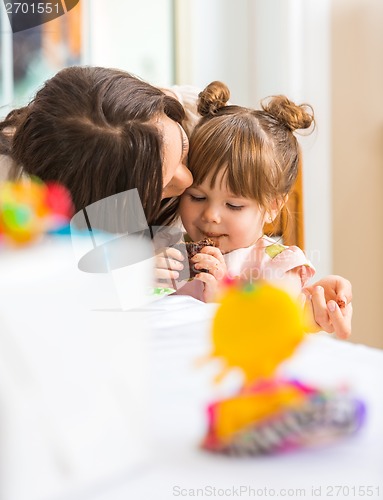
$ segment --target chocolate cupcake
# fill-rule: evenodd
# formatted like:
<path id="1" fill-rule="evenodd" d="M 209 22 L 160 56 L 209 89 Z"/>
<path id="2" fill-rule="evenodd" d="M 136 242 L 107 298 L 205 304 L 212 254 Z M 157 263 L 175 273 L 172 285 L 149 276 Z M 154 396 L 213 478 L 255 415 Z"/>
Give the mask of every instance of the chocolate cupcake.
<path id="1" fill-rule="evenodd" d="M 205 238 L 197 242 L 189 242 L 183 243 L 174 246 L 182 251 L 183 246 L 186 246 L 186 249 L 189 261 L 189 268 L 190 276 L 188 276 L 187 271 L 188 270 L 184 270 L 180 272 L 179 280 L 184 280 L 189 278 L 191 279 L 195 277 L 195 275 L 201 272 L 210 272 L 206 269 L 195 269 L 193 263 L 189 260 L 197 254 L 200 253 L 203 248 L 207 246 L 211 246 L 215 247 L 215 242 L 208 238 Z"/>

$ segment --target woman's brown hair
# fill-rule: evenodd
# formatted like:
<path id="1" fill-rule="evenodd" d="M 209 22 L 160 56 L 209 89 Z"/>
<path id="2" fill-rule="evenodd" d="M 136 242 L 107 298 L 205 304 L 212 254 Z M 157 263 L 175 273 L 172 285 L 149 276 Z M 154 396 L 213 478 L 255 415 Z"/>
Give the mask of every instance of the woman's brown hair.
<path id="1" fill-rule="evenodd" d="M 158 223 L 163 186 L 163 142 L 159 128 L 155 124 L 155 119 L 164 114 L 180 124 L 184 117 L 184 110 L 179 102 L 158 89 L 130 74 L 120 70 L 97 67 L 71 67 L 63 70 L 47 81 L 31 102 L 26 107 L 12 111 L 0 125 L 0 153 L 10 156 L 13 164 L 12 170 L 14 178 L 24 172 L 38 177 L 44 181 L 56 181 L 66 186 L 71 193 L 76 210 L 81 210 L 97 200 L 137 187 L 149 225 Z"/>
<path id="2" fill-rule="evenodd" d="M 288 194 L 296 180 L 301 153 L 298 142 L 293 132 L 297 130 L 310 128 L 314 121 L 312 108 L 308 105 L 297 105 L 284 96 L 275 96 L 262 101 L 262 110 L 255 110 L 239 106 L 226 105 L 230 96 L 228 88 L 222 82 L 212 82 L 199 96 L 198 110 L 203 117 L 195 129 L 190 139 L 190 148 L 188 166 L 193 175 L 195 185 L 199 185 L 210 175 L 212 187 L 219 172 L 223 171 L 228 188 L 236 195 L 254 199 L 267 210 L 276 199 L 283 204 L 284 197 Z"/>

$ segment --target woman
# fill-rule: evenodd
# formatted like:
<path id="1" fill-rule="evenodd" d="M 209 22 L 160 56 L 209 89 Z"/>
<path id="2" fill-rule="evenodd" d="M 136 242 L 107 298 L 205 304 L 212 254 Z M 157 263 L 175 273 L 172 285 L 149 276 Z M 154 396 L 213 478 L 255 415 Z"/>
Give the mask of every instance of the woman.
<path id="1" fill-rule="evenodd" d="M 16 177 L 24 173 L 38 176 L 44 181 L 54 180 L 66 186 L 72 195 L 76 210 L 80 210 L 101 199 L 134 188 L 138 190 L 148 223 L 152 225 L 170 224 L 176 216 L 176 198 L 192 183 L 192 177 L 185 164 L 188 151 L 188 139 L 181 125 L 185 115 L 184 109 L 178 100 L 130 74 L 119 70 L 95 67 L 70 67 L 61 71 L 48 81 L 26 107 L 12 111 L 0 125 L 0 153 L 11 158 L 11 176 Z M 351 284 L 339 276 L 330 276 L 305 289 L 311 300 L 315 319 L 321 329 L 343 338 L 348 337 L 351 330 Z M 180 253 L 174 249 L 169 249 L 171 270 L 165 268 L 158 270 L 157 278 L 169 279 L 179 266 Z M 340 297 L 345 298 L 349 306 L 340 312 L 338 307 L 332 312 L 327 305 L 328 300 Z"/>
<path id="2" fill-rule="evenodd" d="M 30 104 L 23 108 L 15 110 L 0 124 L 0 152 L 12 159 L 11 175 L 18 177 L 22 172 L 40 177 L 43 181 L 54 180 L 66 185 L 72 196 L 77 211 L 96 201 L 131 188 L 137 188 L 149 223 L 158 224 L 162 222 L 161 200 L 181 194 L 192 182 L 191 174 L 185 165 L 188 150 L 188 139 L 180 124 L 184 117 L 184 110 L 180 103 L 156 88 L 123 71 L 92 67 L 71 67 L 61 71 L 46 83 Z"/>

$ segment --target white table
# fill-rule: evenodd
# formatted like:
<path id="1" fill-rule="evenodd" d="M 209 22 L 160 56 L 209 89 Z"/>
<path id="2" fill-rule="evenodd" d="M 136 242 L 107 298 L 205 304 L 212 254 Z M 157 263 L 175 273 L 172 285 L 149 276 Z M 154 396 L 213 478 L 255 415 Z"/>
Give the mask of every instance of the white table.
<path id="1" fill-rule="evenodd" d="M 216 306 L 204 305 L 186 297 L 170 297 L 156 305 L 157 310 L 152 313 L 155 369 L 158 374 L 158 384 L 161 388 L 162 406 L 169 405 L 168 420 L 164 411 L 163 433 L 159 442 L 158 456 L 151 469 L 143 470 L 142 474 L 115 489 L 113 499 L 118 500 L 127 498 L 164 500 L 202 495 L 198 488 L 205 488 L 205 497 L 221 499 L 226 489 L 226 497 L 243 498 L 270 496 L 277 498 L 289 497 L 316 498 L 361 498 L 364 492 L 371 498 L 383 498 L 383 399 L 382 395 L 383 369 L 383 351 L 336 340 L 324 335 L 309 335 L 293 357 L 285 365 L 282 371 L 319 386 L 332 387 L 346 383 L 367 403 L 368 418 L 365 425 L 358 435 L 319 449 L 305 450 L 278 456 L 238 459 L 211 455 L 198 449 L 198 441 L 204 430 L 203 411 L 203 400 L 208 397 L 204 390 L 209 377 L 204 378 L 191 366 L 192 360 L 208 349 L 207 326 Z M 100 494 L 96 500 L 112 499 L 110 492 L 105 495 Z"/>

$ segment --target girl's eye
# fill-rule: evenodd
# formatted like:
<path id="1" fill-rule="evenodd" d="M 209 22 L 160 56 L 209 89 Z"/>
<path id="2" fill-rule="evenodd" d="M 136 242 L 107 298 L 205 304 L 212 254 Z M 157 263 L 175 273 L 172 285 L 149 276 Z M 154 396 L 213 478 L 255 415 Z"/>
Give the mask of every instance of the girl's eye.
<path id="1" fill-rule="evenodd" d="M 240 210 L 245 207 L 242 206 L 232 205 L 233 204 L 227 203 L 227 207 L 231 210 Z"/>
<path id="2" fill-rule="evenodd" d="M 197 202 L 206 200 L 205 199 L 205 197 L 199 197 L 191 194 L 189 195 L 191 199 L 191 201 Z"/>

